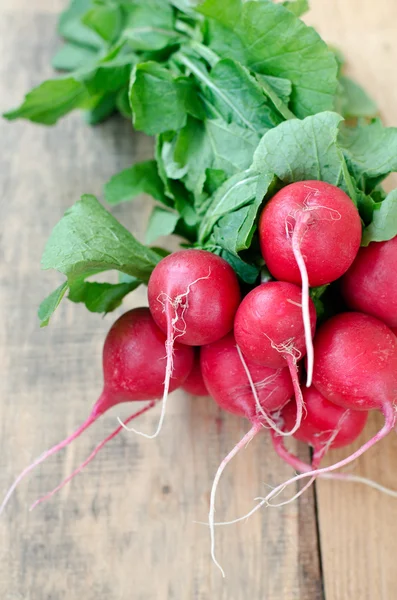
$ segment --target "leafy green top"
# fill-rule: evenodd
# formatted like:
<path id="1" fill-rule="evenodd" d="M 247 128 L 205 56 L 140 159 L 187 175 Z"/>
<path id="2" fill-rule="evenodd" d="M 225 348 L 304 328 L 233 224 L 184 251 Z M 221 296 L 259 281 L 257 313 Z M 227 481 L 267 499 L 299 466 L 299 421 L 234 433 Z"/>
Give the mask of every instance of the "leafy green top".
<path id="1" fill-rule="evenodd" d="M 263 265 L 255 235 L 258 211 L 276 190 L 291 182 L 310 178 L 327 181 L 343 188 L 358 206 L 364 225 L 363 244 L 389 239 L 397 234 L 397 191 L 386 195 L 381 187 L 382 180 L 397 167 L 397 129 L 384 127 L 377 117 L 377 107 L 361 87 L 343 74 L 344 57 L 327 46 L 318 33 L 298 18 L 308 9 L 307 0 L 289 0 L 277 4 L 269 0 L 205 0 L 201 3 L 187 0 L 73 0 L 59 20 L 59 32 L 66 42 L 54 57 L 53 66 L 68 73 L 44 82 L 27 94 L 21 106 L 4 114 L 8 120 L 23 118 L 50 126 L 73 109 L 83 109 L 87 123 L 95 124 L 117 111 L 132 121 L 135 128 L 156 137 L 155 159 L 139 163 L 113 176 L 105 186 L 105 199 L 112 205 L 130 200 L 142 192 L 151 195 L 157 202 L 150 217 L 146 237 L 147 244 L 173 232 L 182 237 L 184 245 L 202 247 L 226 257 L 246 285 L 258 281 Z M 68 289 L 71 301 L 84 302 L 89 310 L 106 313 L 119 305 L 125 295 L 146 281 L 164 252 L 141 244 L 91 196 L 83 196 L 56 225 L 44 253 L 42 267 L 60 270 L 68 279 L 41 304 L 39 315 L 44 326 Z M 122 278 L 117 284 L 86 281 L 100 271 L 117 270 Z"/>

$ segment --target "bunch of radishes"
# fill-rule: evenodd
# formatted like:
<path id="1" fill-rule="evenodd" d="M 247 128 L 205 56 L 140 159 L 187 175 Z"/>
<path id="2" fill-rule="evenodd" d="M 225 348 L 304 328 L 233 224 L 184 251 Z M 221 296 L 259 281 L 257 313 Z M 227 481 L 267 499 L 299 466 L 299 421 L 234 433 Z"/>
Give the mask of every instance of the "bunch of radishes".
<path id="1" fill-rule="evenodd" d="M 397 328 L 397 238 L 360 249 L 362 226 L 357 208 L 346 194 L 335 186 L 317 181 L 304 181 L 285 186 L 266 205 L 259 219 L 259 241 L 266 266 L 274 280 L 260 284 L 242 298 L 238 279 L 231 266 L 219 256 L 200 249 L 181 250 L 165 257 L 154 269 L 148 284 L 148 307 L 129 311 L 116 321 L 107 335 L 103 353 L 104 389 L 86 422 L 71 436 L 44 454 L 24 471 L 7 494 L 2 509 L 19 481 L 40 462 L 72 441 L 113 405 L 149 399 L 149 404 L 133 415 L 95 449 L 91 456 L 60 487 L 89 462 L 103 445 L 131 421 L 162 398 L 162 409 L 158 429 L 150 437 L 158 435 L 164 419 L 168 393 L 180 387 L 195 395 L 210 395 L 222 409 L 246 418 L 252 423 L 251 429 L 222 462 L 215 477 L 211 498 L 209 520 L 212 536 L 212 555 L 215 561 L 213 540 L 215 491 L 221 474 L 228 461 L 263 428 L 270 428 L 275 450 L 301 473 L 291 481 L 308 476 L 312 480 L 350 462 L 388 433 L 396 423 L 394 401 L 397 396 L 397 338 L 392 328 Z M 379 409 L 385 414 L 385 424 L 379 433 L 348 458 L 327 468 L 318 468 L 327 448 L 345 446 L 361 434 L 370 409 Z M 339 290 L 347 306 L 357 312 L 343 312 L 327 320 L 316 333 L 316 312 L 309 288 L 330 284 L 343 276 Z M 287 452 L 282 438 L 289 435 L 306 442 L 314 448 L 312 465 L 306 465 Z M 261 502 L 267 502 L 284 487 L 284 483 Z M 300 383 L 306 365 L 306 383 Z"/>

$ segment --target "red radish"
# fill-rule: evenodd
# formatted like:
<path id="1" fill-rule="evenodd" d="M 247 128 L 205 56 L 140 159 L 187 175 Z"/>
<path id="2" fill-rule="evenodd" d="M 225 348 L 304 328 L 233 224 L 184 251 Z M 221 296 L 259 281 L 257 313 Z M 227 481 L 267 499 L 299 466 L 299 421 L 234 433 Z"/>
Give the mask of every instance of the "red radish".
<path id="1" fill-rule="evenodd" d="M 148 297 L 150 311 L 157 324 L 167 336 L 166 345 L 167 363 L 161 416 L 155 433 L 151 435 L 146 434 L 131 428 L 135 432 L 148 438 L 155 438 L 161 430 L 165 415 L 169 384 L 173 371 L 173 350 L 176 339 L 182 344 L 190 346 L 200 346 L 220 339 L 232 329 L 235 313 L 240 301 L 240 291 L 237 277 L 230 265 L 222 258 L 207 251 L 191 249 L 178 251 L 162 259 L 153 270 L 148 285 Z"/>
<path id="2" fill-rule="evenodd" d="M 307 387 L 311 385 L 313 366 L 313 352 L 309 313 L 309 286 L 320 286 L 331 282 L 342 276 L 348 269 L 356 256 L 360 246 L 362 231 L 359 213 L 351 199 L 339 187 L 320 181 L 301 181 L 289 185 L 280 190 L 267 204 L 260 217 L 259 234 L 262 254 L 270 272 L 276 279 L 302 285 L 302 314 L 305 327 L 306 345 L 308 358 L 307 379 Z"/>
<path id="3" fill-rule="evenodd" d="M 168 335 L 170 328 L 172 329 L 173 337 L 183 344 L 197 346 L 211 343 L 223 337 L 233 328 L 233 320 L 240 301 L 240 291 L 237 277 L 228 263 L 220 257 L 204 250 L 189 249 L 176 252 L 160 261 L 153 271 L 148 284 L 148 295 L 150 311 L 158 326 Z"/>
<path id="4" fill-rule="evenodd" d="M 304 478 L 321 476 L 347 465 L 363 454 L 391 431 L 396 423 L 397 372 L 397 338 L 387 326 L 376 318 L 360 313 L 342 313 L 328 320 L 319 330 L 315 339 L 315 359 L 313 383 L 320 393 L 330 401 L 348 409 L 367 411 L 373 409 L 381 410 L 385 417 L 385 423 L 379 432 L 348 457 L 328 467 L 314 469 L 296 476 L 272 490 L 261 504 L 267 503 L 287 486 Z M 257 506 L 246 517 L 258 510 Z"/>
<path id="5" fill-rule="evenodd" d="M 313 387 L 302 390 L 306 409 L 299 428 L 294 435 L 295 438 L 312 446 L 314 450 L 312 467 L 301 462 L 285 449 L 283 438 L 272 431 L 272 439 L 276 452 L 294 468 L 301 471 L 309 471 L 317 467 L 327 451 L 332 448 L 340 448 L 348 445 L 358 438 L 365 426 L 369 414 L 365 411 L 357 411 L 344 408 L 330 402 Z M 289 430 L 296 421 L 296 406 L 295 402 L 289 402 L 281 411 L 280 418 L 285 429 Z"/>
<path id="6" fill-rule="evenodd" d="M 258 407 L 253 397 L 251 385 L 239 355 L 234 334 L 230 333 L 222 339 L 201 348 L 201 371 L 208 392 L 220 407 L 229 412 L 248 419 L 252 422 L 262 421 L 264 417 L 260 409 L 264 410 L 268 415 L 284 406 L 293 395 L 293 386 L 289 372 L 285 364 L 280 368 L 276 369 L 257 364 L 247 359 L 246 363 L 259 398 L 260 406 Z"/>
<path id="7" fill-rule="evenodd" d="M 201 370 L 200 359 L 200 348 L 195 348 L 195 357 L 193 367 L 190 373 L 182 386 L 182 389 L 192 395 L 197 396 L 209 396 L 209 393 L 204 382 Z"/>
<path id="8" fill-rule="evenodd" d="M 376 317 L 391 327 L 397 328 L 397 236 L 387 242 L 372 242 L 368 246 L 360 249 L 354 262 L 342 280 L 342 293 L 348 306 L 353 309 Z"/>
<path id="9" fill-rule="evenodd" d="M 164 348 L 165 336 L 155 323 L 148 308 L 137 308 L 124 314 L 114 323 L 106 337 L 103 350 L 103 363 L 104 385 L 103 390 L 86 421 L 69 437 L 45 452 L 21 473 L 8 492 L 0 508 L 1 513 L 19 482 L 34 468 L 46 459 L 71 443 L 95 422 L 98 418 L 115 405 L 125 402 L 156 399 L 162 396 L 164 384 L 165 366 Z M 174 365 L 173 378 L 170 384 L 170 389 L 175 390 L 185 381 L 193 365 L 194 355 L 192 348 L 175 343 L 173 361 Z"/>
<path id="10" fill-rule="evenodd" d="M 287 368 L 274 369 L 254 363 L 248 360 L 245 364 L 241 359 L 241 354 L 236 346 L 236 342 L 232 332 L 220 340 L 201 348 L 201 368 L 204 381 L 208 390 L 213 398 L 221 408 L 237 415 L 248 418 L 252 424 L 252 428 L 223 460 L 220 465 L 215 476 L 211 492 L 209 519 L 211 538 L 211 555 L 215 563 L 219 567 L 224 577 L 224 573 L 215 556 L 214 519 L 216 490 L 223 471 L 232 458 L 260 431 L 266 422 L 275 426 L 268 414 L 280 408 L 291 398 L 293 391 L 293 386 L 289 372 Z M 251 394 L 254 389 L 255 395 Z"/>
<path id="11" fill-rule="evenodd" d="M 301 291 L 299 287 L 293 284 L 284 282 L 269 282 L 260 285 L 251 291 L 242 301 L 235 317 L 234 333 L 237 343 L 243 354 L 247 359 L 274 369 L 282 368 L 288 365 L 294 386 L 296 400 L 298 408 L 296 425 L 290 433 L 291 435 L 297 430 L 302 416 L 303 402 L 299 381 L 297 366 L 298 361 L 305 355 L 305 334 L 301 316 Z M 311 335 L 315 332 L 316 314 L 313 302 L 309 300 L 309 311 L 311 326 Z"/>

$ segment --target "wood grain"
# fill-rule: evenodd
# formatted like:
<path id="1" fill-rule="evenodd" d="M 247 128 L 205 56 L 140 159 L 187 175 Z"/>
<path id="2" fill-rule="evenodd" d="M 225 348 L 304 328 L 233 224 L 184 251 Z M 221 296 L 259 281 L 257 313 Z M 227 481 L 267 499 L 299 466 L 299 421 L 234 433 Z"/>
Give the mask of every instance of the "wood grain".
<path id="1" fill-rule="evenodd" d="M 131 600 L 186 600 L 244 600 L 255 597 L 270 600 L 322 600 L 313 492 L 294 505 L 257 514 L 249 523 L 217 531 L 218 555 L 228 575 L 225 583 L 210 561 L 208 530 L 194 521 L 206 519 L 211 482 L 219 462 L 247 430 L 248 424 L 236 418 L 220 415 L 212 401 L 175 394 L 170 399 L 166 425 L 158 441 L 144 440 L 126 432 L 108 446 L 86 472 L 50 502 L 29 514 L 28 504 L 57 483 L 88 455 L 93 446 L 117 425 L 115 416 L 127 414 L 127 406 L 106 416 L 69 449 L 45 463 L 21 485 L 0 521 L 0 598 L 6 600 Z M 16 474 L 45 449 L 68 434 L 86 417 L 101 388 L 101 345 L 114 316 L 103 319 L 65 301 L 48 329 L 39 330 L 36 312 L 40 300 L 59 283 L 56 274 L 39 272 L 40 255 L 51 228 L 83 191 L 100 195 L 104 181 L 120 169 L 151 155 L 151 140 L 133 133 L 128 122 L 116 118 L 97 128 L 88 128 L 75 114 L 54 128 L 42 128 L 25 122 L 1 123 L 1 141 L 3 145 L 0 297 L 3 319 L 0 331 L 1 394 L 0 487 L 4 492 Z M 54 6 L 63 3 L 32 3 L 20 0 L 4 5 L 1 28 L 3 108 L 17 104 L 24 92 L 50 74 L 49 60 L 56 45 Z M 218 492 L 217 517 L 236 517 L 252 507 L 254 497 L 288 477 L 291 471 L 274 457 L 268 438 L 262 434 L 228 467 Z M 138 237 L 143 237 L 151 201 L 143 196 L 134 203 L 113 211 Z M 141 419 L 140 428 L 152 432 L 158 419 L 158 411 Z M 146 303 L 144 289 L 132 295 L 129 306 Z"/>

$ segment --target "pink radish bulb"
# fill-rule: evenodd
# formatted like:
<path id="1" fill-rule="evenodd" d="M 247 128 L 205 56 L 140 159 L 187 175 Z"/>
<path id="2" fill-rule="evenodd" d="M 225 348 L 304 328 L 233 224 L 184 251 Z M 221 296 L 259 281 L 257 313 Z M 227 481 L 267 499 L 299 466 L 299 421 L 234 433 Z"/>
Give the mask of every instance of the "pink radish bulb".
<path id="1" fill-rule="evenodd" d="M 157 324 L 167 336 L 166 345 L 167 363 L 161 416 L 155 433 L 150 435 L 130 429 L 148 438 L 154 438 L 160 433 L 165 416 L 169 384 L 173 371 L 173 349 L 175 341 L 191 346 L 200 346 L 220 339 L 232 329 L 234 316 L 240 301 L 240 290 L 236 274 L 225 260 L 207 251 L 190 249 L 178 251 L 162 259 L 153 270 L 148 285 L 148 297 L 150 311 Z"/>
<path id="2" fill-rule="evenodd" d="M 86 421 L 72 434 L 64 440 L 45 452 L 21 473 L 8 492 L 0 508 L 1 513 L 19 482 L 34 468 L 46 459 L 71 443 L 87 429 L 103 414 L 115 405 L 126 402 L 159 399 L 163 393 L 165 372 L 166 368 L 164 357 L 165 336 L 155 323 L 148 308 L 137 308 L 122 315 L 113 325 L 107 335 L 103 350 L 103 365 L 104 383 L 103 390 Z M 170 383 L 170 389 L 174 390 L 181 386 L 192 369 L 194 357 L 193 349 L 179 344 L 174 344 L 173 377 Z"/>
<path id="3" fill-rule="evenodd" d="M 396 426 L 395 404 L 397 395 L 397 338 L 387 326 L 376 318 L 360 313 L 341 313 L 327 321 L 317 332 L 315 340 L 315 358 L 313 382 L 318 391 L 328 400 L 346 409 L 367 411 L 373 409 L 381 410 L 385 417 L 385 423 L 379 432 L 348 457 L 327 467 L 314 469 L 296 476 L 271 491 L 263 502 L 268 502 L 287 486 L 307 477 L 315 478 L 329 473 L 350 463 L 360 456 L 382 439 Z"/>
<path id="4" fill-rule="evenodd" d="M 347 446 L 357 439 L 362 432 L 366 424 L 368 416 L 368 412 L 347 409 L 328 401 L 313 385 L 312 387 L 302 390 L 306 409 L 299 430 L 294 434 L 295 438 L 312 446 L 316 452 L 326 445 L 329 449 Z M 285 428 L 289 429 L 296 419 L 296 406 L 294 402 L 290 402 L 281 410 L 281 416 Z"/>
<path id="5" fill-rule="evenodd" d="M 344 407 L 356 410 L 366 410 L 377 409 L 390 412 L 397 397 L 397 340 L 392 331 L 383 323 L 374 317 L 359 313 L 341 313 L 322 325 L 315 338 L 315 347 L 316 353 L 313 385 L 329 400 Z"/>
<path id="6" fill-rule="evenodd" d="M 191 371 L 187 378 L 182 386 L 183 390 L 194 396 L 210 396 L 206 386 L 202 375 L 200 361 L 200 348 L 195 348 L 195 354 L 194 363 Z"/>
<path id="7" fill-rule="evenodd" d="M 301 291 L 299 287 L 293 284 L 284 282 L 269 282 L 256 287 L 243 299 L 236 314 L 234 329 L 236 341 L 243 354 L 247 359 L 270 368 L 276 369 L 288 366 L 294 385 L 295 395 L 298 408 L 297 421 L 292 433 L 298 429 L 302 415 L 303 400 L 298 377 L 297 364 L 305 354 L 305 333 L 301 315 Z M 316 314 L 314 305 L 310 298 L 309 305 L 309 312 L 311 328 L 311 335 L 315 334 Z"/>
<path id="8" fill-rule="evenodd" d="M 237 278 L 232 268 L 224 259 L 207 251 L 191 249 L 176 252 L 162 259 L 153 271 L 148 284 L 148 295 L 150 311 L 158 326 L 168 335 L 170 327 L 176 340 L 182 344 L 200 346 L 220 339 L 232 329 L 234 317 L 240 301 L 240 291 Z"/>
<path id="9" fill-rule="evenodd" d="M 272 411 L 279 409 L 290 399 L 293 393 L 293 386 L 289 372 L 284 362 L 284 368 L 273 369 L 244 359 L 231 332 L 224 338 L 201 348 L 201 368 L 204 381 L 208 390 L 218 405 L 223 409 L 229 412 L 249 419 L 252 424 L 251 429 L 223 460 L 220 465 L 215 476 L 211 491 L 209 515 L 209 521 L 211 540 L 211 555 L 214 562 L 225 576 L 223 570 L 217 561 L 215 555 L 215 539 L 214 522 L 216 490 L 223 471 L 232 458 L 256 436 L 265 422 L 275 427 L 274 423 L 269 415 Z"/>
<path id="10" fill-rule="evenodd" d="M 347 446 L 357 439 L 364 429 L 369 414 L 365 411 L 358 411 L 344 408 L 330 402 L 313 387 L 302 390 L 305 406 L 305 410 L 300 427 L 293 435 L 296 439 L 312 446 L 314 450 L 312 465 L 305 464 L 296 456 L 290 453 L 285 447 L 283 437 L 278 435 L 272 430 L 271 434 L 274 448 L 281 458 L 295 469 L 302 472 L 307 472 L 318 467 L 322 459 L 329 449 Z M 280 417 L 285 429 L 289 430 L 296 421 L 296 406 L 295 402 L 289 402 L 281 411 Z"/>
<path id="11" fill-rule="evenodd" d="M 270 273 L 277 279 L 302 286 L 302 314 L 305 326 L 306 342 L 308 358 L 308 370 L 307 387 L 312 383 L 313 357 L 308 305 L 309 299 L 309 286 L 320 286 L 331 282 L 341 277 L 349 268 L 356 256 L 360 246 L 362 231 L 359 213 L 351 199 L 338 187 L 319 181 L 301 181 L 289 185 L 280 190 L 268 203 L 261 214 L 259 225 L 259 236 L 262 254 Z"/>
<path id="12" fill-rule="evenodd" d="M 397 236 L 390 240 L 383 242 L 371 242 L 368 247 L 360 248 L 356 259 L 342 280 L 342 293 L 349 308 L 371 315 L 378 318 L 390 327 L 397 328 Z"/>
<path id="13" fill-rule="evenodd" d="M 224 338 L 201 348 L 201 370 L 204 381 L 209 393 L 218 405 L 224 410 L 242 417 L 249 419 L 252 423 L 263 420 L 263 416 L 253 397 L 251 385 L 239 355 L 233 333 L 229 333 Z M 255 363 L 247 359 L 246 363 L 255 386 L 261 407 L 268 415 L 284 406 L 293 395 L 294 391 L 291 377 L 285 363 L 282 368 L 275 369 Z"/>

